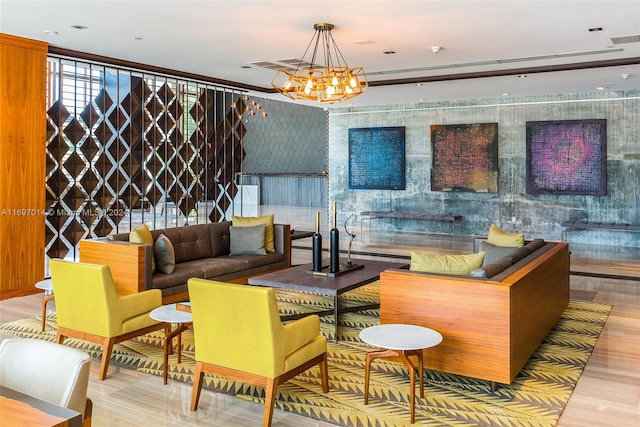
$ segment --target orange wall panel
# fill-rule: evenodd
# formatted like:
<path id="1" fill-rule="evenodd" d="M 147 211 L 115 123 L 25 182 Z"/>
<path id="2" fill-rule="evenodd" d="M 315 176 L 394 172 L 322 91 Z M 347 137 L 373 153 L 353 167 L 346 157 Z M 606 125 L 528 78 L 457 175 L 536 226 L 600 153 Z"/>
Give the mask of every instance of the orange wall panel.
<path id="1" fill-rule="evenodd" d="M 44 277 L 44 218 L 45 200 L 44 193 L 45 171 L 46 109 L 45 91 L 47 47 L 46 43 L 0 34 L 0 299 L 33 291 L 35 283 Z"/>

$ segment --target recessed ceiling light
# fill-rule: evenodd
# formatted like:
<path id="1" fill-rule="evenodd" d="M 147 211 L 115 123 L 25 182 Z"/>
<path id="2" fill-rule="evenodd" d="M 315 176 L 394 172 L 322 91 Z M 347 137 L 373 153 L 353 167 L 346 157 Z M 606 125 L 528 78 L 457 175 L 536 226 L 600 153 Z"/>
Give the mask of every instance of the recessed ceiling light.
<path id="1" fill-rule="evenodd" d="M 508 96 L 511 94 L 508 92 L 505 92 L 501 93 L 501 96 Z"/>
<path id="2" fill-rule="evenodd" d="M 141 37 L 134 37 L 134 40 L 138 40 L 139 41 L 144 39 Z"/>
<path id="3" fill-rule="evenodd" d="M 251 66 L 247 65 L 241 65 L 240 68 L 247 69 L 253 68 Z"/>
<path id="4" fill-rule="evenodd" d="M 395 54 L 396 52 L 392 50 L 388 50 L 390 51 L 385 51 L 383 52 L 386 56 L 387 55 Z"/>
<path id="5" fill-rule="evenodd" d="M 53 36 L 58 35 L 60 34 L 56 31 L 50 30 L 45 30 L 44 33 L 48 35 L 52 35 Z"/>
<path id="6" fill-rule="evenodd" d="M 416 83 L 417 88 L 418 87 L 421 87 L 422 85 L 422 83 Z"/>
<path id="7" fill-rule="evenodd" d="M 597 87 L 596 86 L 596 90 L 602 91 L 610 89 L 608 88 L 610 87 L 605 85 L 601 85 Z"/>
<path id="8" fill-rule="evenodd" d="M 80 30 L 84 30 L 89 28 L 87 27 L 82 25 L 76 24 L 77 25 L 73 25 L 70 27 L 76 29 Z"/>
<path id="9" fill-rule="evenodd" d="M 521 79 L 526 78 L 527 76 L 526 74 L 523 74 L 516 76 Z"/>
<path id="10" fill-rule="evenodd" d="M 603 30 L 603 28 L 601 27 L 593 27 L 588 29 L 589 32 L 598 32 Z"/>

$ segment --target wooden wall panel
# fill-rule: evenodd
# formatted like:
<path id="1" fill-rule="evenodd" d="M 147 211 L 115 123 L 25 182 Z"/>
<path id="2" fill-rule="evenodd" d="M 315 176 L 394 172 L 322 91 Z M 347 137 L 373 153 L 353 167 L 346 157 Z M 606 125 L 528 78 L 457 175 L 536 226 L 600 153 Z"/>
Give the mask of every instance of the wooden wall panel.
<path id="1" fill-rule="evenodd" d="M 46 107 L 45 92 L 47 47 L 46 43 L 0 34 L 0 299 L 33 292 L 35 283 L 44 277 L 44 216 L 45 202 L 44 191 L 45 169 Z"/>

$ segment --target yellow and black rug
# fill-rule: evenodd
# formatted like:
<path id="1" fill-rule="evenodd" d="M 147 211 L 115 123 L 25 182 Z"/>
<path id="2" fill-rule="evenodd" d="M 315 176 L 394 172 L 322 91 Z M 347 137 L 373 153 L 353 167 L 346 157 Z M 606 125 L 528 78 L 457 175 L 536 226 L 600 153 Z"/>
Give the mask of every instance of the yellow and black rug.
<path id="1" fill-rule="evenodd" d="M 429 370 L 425 371 L 425 399 L 416 399 L 416 425 L 449 426 L 555 426 L 590 356 L 611 309 L 608 305 L 587 302 L 571 301 L 563 315 L 511 385 L 500 387 L 492 393 L 488 382 Z M 371 347 L 359 341 L 357 333 L 365 327 L 378 324 L 378 310 L 341 315 L 339 331 L 340 340 L 328 342 L 329 358 L 330 392 L 322 394 L 318 369 L 311 369 L 279 387 L 276 405 L 280 409 L 316 419 L 344 426 L 409 426 L 409 381 L 406 368 L 402 365 L 378 359 L 372 366 L 369 404 L 365 406 L 363 399 L 365 354 Z M 161 377 L 163 371 L 162 331 L 114 346 L 111 363 Z M 332 308 L 332 299 L 319 295 L 289 291 L 278 291 L 279 306 L 284 314 Z M 48 329 L 42 334 L 40 319 L 36 317 L 4 324 L 0 328 L 4 333 L 27 337 L 50 340 L 55 338 L 55 314 L 47 318 Z M 178 365 L 174 355 L 169 360 L 169 375 L 172 380 L 191 383 L 194 366 L 193 336 L 190 330 L 182 335 L 182 363 Z M 263 402 L 263 389 L 216 377 L 206 377 L 205 388 L 257 402 Z M 359 304 L 378 301 L 378 285 L 374 283 L 347 294 L 343 304 Z M 102 350 L 93 344 L 69 339 L 66 343 L 87 352 L 98 360 Z M 332 317 L 323 317 L 320 327 L 327 336 L 333 335 Z"/>

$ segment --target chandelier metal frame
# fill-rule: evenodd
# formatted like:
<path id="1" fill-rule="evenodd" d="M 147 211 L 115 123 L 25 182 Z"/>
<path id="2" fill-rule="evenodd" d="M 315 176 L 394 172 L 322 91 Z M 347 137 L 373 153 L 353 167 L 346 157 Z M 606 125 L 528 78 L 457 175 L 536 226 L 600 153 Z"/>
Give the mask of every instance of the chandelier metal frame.
<path id="1" fill-rule="evenodd" d="M 327 23 L 315 23 L 314 27 L 315 33 L 296 68 L 293 72 L 284 68 L 280 69 L 274 78 L 271 84 L 277 91 L 294 100 L 315 100 L 321 103 L 329 103 L 342 102 L 362 94 L 369 85 L 363 67 L 350 68 L 333 38 L 331 31 L 335 25 Z M 305 58 L 312 44 L 314 47 L 311 60 L 307 62 Z M 321 55 L 323 60 L 323 66 L 316 65 L 316 58 L 320 59 Z"/>

